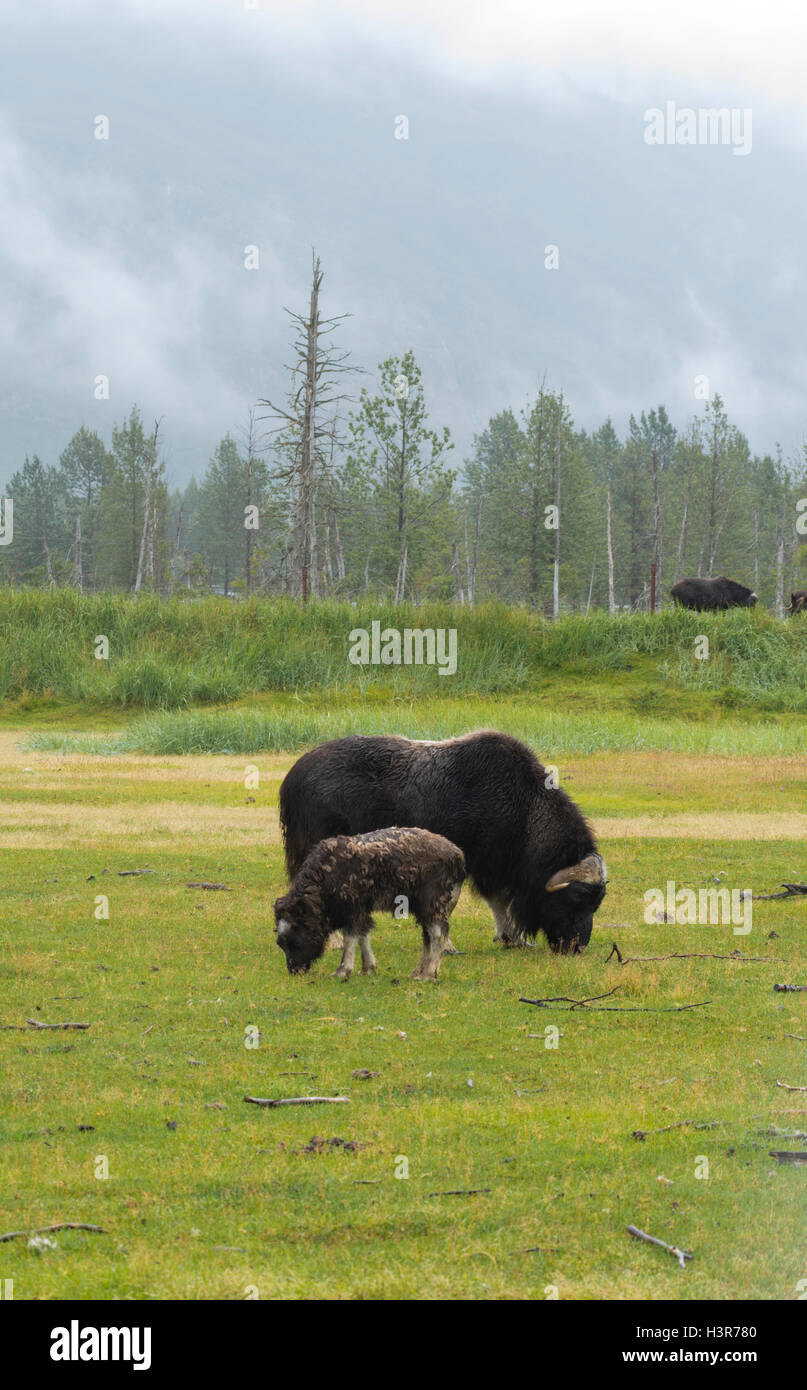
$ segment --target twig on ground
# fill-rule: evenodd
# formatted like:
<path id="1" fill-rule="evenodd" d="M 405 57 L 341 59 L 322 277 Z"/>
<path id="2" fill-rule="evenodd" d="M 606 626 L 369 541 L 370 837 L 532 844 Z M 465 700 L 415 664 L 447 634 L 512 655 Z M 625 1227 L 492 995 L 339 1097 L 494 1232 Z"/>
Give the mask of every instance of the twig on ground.
<path id="1" fill-rule="evenodd" d="M 773 988 L 775 992 L 807 992 L 807 985 L 779 984 L 774 984 Z"/>
<path id="2" fill-rule="evenodd" d="M 682 1250 L 660 1239 L 646 1233 L 630 1224 L 627 1229 L 630 1234 L 636 1238 L 659 1247 L 665 1250 L 676 1258 L 679 1265 L 682 1269 L 686 1269 L 686 1261 L 694 1258 L 693 1254 Z"/>
<path id="3" fill-rule="evenodd" d="M 563 1002 L 569 1003 L 574 1007 L 580 1007 L 588 1004 L 594 1001 L 609 997 L 622 987 L 617 985 L 606 993 L 600 995 L 578 1000 L 565 996 L 550 997 L 538 999 L 533 999 L 521 998 L 519 1002 L 525 1002 L 539 1007 L 549 1004 Z"/>
<path id="4" fill-rule="evenodd" d="M 32 1019 L 26 1019 L 27 1025 L 36 1030 L 86 1030 L 90 1028 L 90 1023 L 86 1022 L 77 1022 L 45 1023 Z"/>
<path id="5" fill-rule="evenodd" d="M 245 1095 L 243 1101 L 260 1106 L 273 1108 L 283 1106 L 341 1103 L 347 1103 L 350 1098 L 346 1096 L 328 1097 L 303 1097 L 274 1099 L 260 1098 Z"/>
<path id="6" fill-rule="evenodd" d="M 67 1229 L 76 1230 L 83 1230 L 96 1233 L 107 1233 L 103 1227 L 81 1222 L 60 1222 L 40 1228 L 36 1228 L 20 1231 L 14 1231 L 0 1234 L 0 1243 L 9 1241 L 15 1238 L 49 1233 Z"/>
<path id="7" fill-rule="evenodd" d="M 807 884 L 781 884 L 785 891 L 783 892 L 762 895 L 748 893 L 744 895 L 757 901 L 764 900 L 771 900 L 784 899 L 799 895 L 807 894 Z"/>
<path id="8" fill-rule="evenodd" d="M 477 1195 L 490 1194 L 491 1188 L 483 1188 L 481 1189 L 463 1189 L 429 1192 L 428 1197 L 449 1196 L 472 1195 Z"/>
<path id="9" fill-rule="evenodd" d="M 154 874 L 156 871 L 150 868 L 145 868 L 143 869 L 136 869 L 120 871 L 116 871 L 118 876 L 136 876 Z"/>
<path id="10" fill-rule="evenodd" d="M 770 1156 L 775 1157 L 779 1162 L 799 1164 L 807 1164 L 807 1151 L 769 1151 Z"/>
<path id="11" fill-rule="evenodd" d="M 618 963 L 622 965 L 632 963 L 656 962 L 669 960 L 700 959 L 739 960 L 756 963 L 770 962 L 773 958 L 765 957 L 753 957 L 745 955 L 738 949 L 726 954 L 712 953 L 687 953 L 675 952 L 659 956 L 639 957 L 623 957 L 615 941 L 604 963 L 609 962 L 615 953 Z"/>
<path id="12" fill-rule="evenodd" d="M 776 1086 L 792 1092 L 807 1092 L 807 1086 L 801 1086 L 791 1085 L 777 1079 Z"/>
<path id="13" fill-rule="evenodd" d="M 659 1134 L 682 1127 L 690 1126 L 696 1129 L 705 1129 L 717 1126 L 719 1122 L 715 1121 L 709 1122 L 696 1122 L 691 1120 L 685 1119 L 652 1131 L 647 1131 L 639 1129 L 631 1132 L 631 1137 L 638 1140 L 643 1140 L 649 1135 L 654 1135 Z"/>
<path id="14" fill-rule="evenodd" d="M 232 891 L 227 885 L 206 881 L 199 881 L 197 882 L 188 882 L 186 885 L 187 888 L 192 889 L 228 891 Z"/>

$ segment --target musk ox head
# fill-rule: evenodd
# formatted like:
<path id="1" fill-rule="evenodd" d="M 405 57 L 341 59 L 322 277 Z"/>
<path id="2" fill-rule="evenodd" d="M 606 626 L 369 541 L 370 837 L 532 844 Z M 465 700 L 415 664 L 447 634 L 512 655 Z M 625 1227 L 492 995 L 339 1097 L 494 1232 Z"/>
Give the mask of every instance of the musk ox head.
<path id="1" fill-rule="evenodd" d="M 276 900 L 274 906 L 276 943 L 284 952 L 289 974 L 307 973 L 313 961 L 322 956 L 328 932 L 312 919 L 309 904 L 289 892 Z"/>
<path id="2" fill-rule="evenodd" d="M 786 611 L 792 615 L 796 613 L 807 613 L 807 589 L 800 591 L 791 592 L 791 601 Z"/>
<path id="3" fill-rule="evenodd" d="M 606 863 L 599 853 L 594 852 L 584 857 L 580 862 L 553 873 L 545 885 L 541 914 L 541 925 L 553 952 L 566 954 L 580 953 L 587 945 L 592 933 L 593 915 L 605 896 L 607 880 Z"/>

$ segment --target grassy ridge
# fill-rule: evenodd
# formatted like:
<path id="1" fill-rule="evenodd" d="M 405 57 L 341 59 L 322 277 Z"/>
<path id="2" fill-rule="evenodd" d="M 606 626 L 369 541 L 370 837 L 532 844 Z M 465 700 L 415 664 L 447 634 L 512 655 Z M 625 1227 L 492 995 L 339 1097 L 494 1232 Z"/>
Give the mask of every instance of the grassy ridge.
<path id="1" fill-rule="evenodd" d="M 318 602 L 306 606 L 284 599 L 233 603 L 217 598 L 164 598 L 5 590 L 0 601 L 0 701 L 46 699 L 147 710 L 173 710 L 195 705 L 230 703 L 259 692 L 289 693 L 312 691 L 363 700 L 431 697 L 449 699 L 535 693 L 554 673 L 588 681 L 599 675 L 617 682 L 641 662 L 658 685 L 715 697 L 724 708 L 807 713 L 807 621 L 782 622 L 761 611 L 740 610 L 708 615 L 669 609 L 659 613 L 567 615 L 554 625 L 527 610 L 488 604 L 472 611 L 450 605 L 396 606 Z M 347 660 L 351 631 L 377 621 L 394 628 L 457 628 L 457 674 L 441 677 L 434 666 L 354 666 Z M 711 654 L 701 661 L 695 655 L 695 638 L 707 636 Z M 94 657 L 97 636 L 109 638 L 109 660 Z"/>

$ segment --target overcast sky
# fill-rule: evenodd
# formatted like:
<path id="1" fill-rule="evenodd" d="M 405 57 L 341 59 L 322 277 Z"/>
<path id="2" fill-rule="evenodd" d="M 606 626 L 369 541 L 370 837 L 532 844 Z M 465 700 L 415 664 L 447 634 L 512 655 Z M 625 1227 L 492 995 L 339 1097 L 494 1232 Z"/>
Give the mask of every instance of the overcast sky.
<path id="1" fill-rule="evenodd" d="M 542 377 L 567 393 L 577 423 L 593 428 L 609 413 L 621 432 L 630 413 L 664 402 L 681 425 L 696 410 L 695 377 L 706 375 L 757 450 L 799 450 L 807 434 L 805 315 L 807 95 L 807 7 L 793 3 L 675 3 L 508 0 L 329 0 L 325 3 L 227 0 L 3 0 L 0 46 L 0 483 L 34 452 L 51 463 L 82 422 L 106 437 L 136 400 L 149 423 L 160 415 L 171 480 L 199 476 L 220 437 L 242 430 L 256 396 L 282 397 L 289 325 L 283 307 L 305 307 L 313 244 L 326 268 L 324 312 L 352 314 L 339 335 L 372 389 L 377 362 L 412 347 L 420 361 L 434 424 L 451 426 L 459 462 L 493 411 L 522 405 Z M 751 153 L 735 154 L 730 144 L 647 144 L 645 113 L 672 102 L 680 108 L 737 108 Z M 259 247 L 260 269 L 245 269 L 245 247 Z M 109 377 L 109 400 L 95 400 L 94 383 Z M 543 265 L 548 245 L 558 246 L 559 269 Z M 99 115 L 109 119 L 108 141 L 94 135 Z M 396 139 L 396 117 L 408 119 L 408 139 Z"/>

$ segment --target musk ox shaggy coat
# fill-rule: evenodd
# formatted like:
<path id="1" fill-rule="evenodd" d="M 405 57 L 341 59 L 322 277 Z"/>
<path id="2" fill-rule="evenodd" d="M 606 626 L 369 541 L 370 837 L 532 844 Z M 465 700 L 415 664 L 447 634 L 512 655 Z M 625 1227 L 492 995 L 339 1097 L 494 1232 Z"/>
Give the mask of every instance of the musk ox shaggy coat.
<path id="1" fill-rule="evenodd" d="M 605 895 L 607 873 L 590 828 L 577 806 L 554 782 L 529 748 L 513 737 L 494 731 L 482 731 L 440 742 L 414 741 L 398 736 L 356 736 L 330 741 L 303 755 L 290 770 L 280 788 L 280 814 L 289 876 L 293 878 L 313 846 L 326 836 L 357 833 L 391 825 L 416 825 L 445 837 L 463 850 L 469 878 L 494 911 L 497 939 L 515 946 L 543 931 L 554 951 L 580 951 L 590 940 L 593 914 Z"/>
<path id="2" fill-rule="evenodd" d="M 797 613 L 807 613 L 807 589 L 800 591 L 791 592 L 791 601 L 786 611 L 792 616 Z"/>
<path id="3" fill-rule="evenodd" d="M 752 590 L 724 576 L 716 578 L 687 578 L 674 585 L 670 593 L 675 603 L 687 608 L 699 611 L 712 610 L 723 610 L 735 606 L 754 606 L 758 597 Z"/>
<path id="4" fill-rule="evenodd" d="M 463 851 L 444 838 L 421 829 L 394 827 L 351 837 L 339 836 L 322 840 L 305 859 L 288 893 L 275 901 L 277 944 L 283 949 L 290 974 L 305 971 L 322 953 L 329 934 L 340 929 L 344 937 L 344 951 L 336 975 L 345 980 L 352 973 L 356 947 L 360 945 L 363 973 L 374 971 L 376 963 L 368 940 L 373 910 L 393 911 L 402 908 L 421 925 L 424 952 L 414 973 L 415 978 L 437 979 L 442 953 L 449 944 L 449 918 L 457 901 L 465 875 Z"/>

